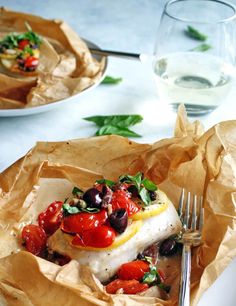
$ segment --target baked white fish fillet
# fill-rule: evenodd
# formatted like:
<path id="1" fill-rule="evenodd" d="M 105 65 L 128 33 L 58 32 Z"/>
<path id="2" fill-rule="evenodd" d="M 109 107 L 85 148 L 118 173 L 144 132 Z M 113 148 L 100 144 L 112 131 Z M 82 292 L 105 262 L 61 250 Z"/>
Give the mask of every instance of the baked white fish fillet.
<path id="1" fill-rule="evenodd" d="M 140 252 L 144 251 L 149 246 L 158 241 L 165 239 L 171 235 L 179 232 L 181 228 L 181 223 L 175 208 L 166 195 L 162 192 L 158 190 L 159 201 L 167 203 L 168 207 L 158 215 L 149 218 L 144 220 L 142 225 L 138 232 L 130 239 L 118 247 L 110 250 L 96 251 L 82 250 L 78 248 L 71 246 L 69 241 L 64 233 L 59 228 L 48 240 L 48 245 L 50 249 L 64 255 L 67 255 L 73 259 L 77 260 L 81 264 L 89 266 L 97 278 L 101 281 L 106 281 L 115 274 L 121 264 L 134 260 Z"/>

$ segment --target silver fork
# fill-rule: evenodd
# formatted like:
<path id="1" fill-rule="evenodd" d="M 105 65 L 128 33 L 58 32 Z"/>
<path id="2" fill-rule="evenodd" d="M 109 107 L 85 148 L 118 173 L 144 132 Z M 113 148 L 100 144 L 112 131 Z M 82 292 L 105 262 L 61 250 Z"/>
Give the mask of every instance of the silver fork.
<path id="1" fill-rule="evenodd" d="M 187 194 L 187 198 L 185 202 L 185 192 L 183 188 L 180 198 L 178 212 L 183 225 L 180 242 L 183 244 L 182 256 L 181 269 L 181 274 L 179 294 L 179 306 L 190 306 L 190 285 L 191 263 L 191 247 L 197 246 L 201 243 L 204 214 L 203 203 L 203 199 L 201 195 L 199 200 L 197 195 L 193 195 L 193 201 L 191 201 L 191 195 L 189 191 Z"/>

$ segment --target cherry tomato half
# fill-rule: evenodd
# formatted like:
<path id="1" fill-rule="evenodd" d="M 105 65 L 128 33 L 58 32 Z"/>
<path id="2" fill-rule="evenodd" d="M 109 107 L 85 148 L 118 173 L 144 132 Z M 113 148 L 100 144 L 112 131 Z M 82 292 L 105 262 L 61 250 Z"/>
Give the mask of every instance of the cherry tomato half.
<path id="1" fill-rule="evenodd" d="M 46 247 L 46 245 L 47 237 L 45 232 L 42 228 L 37 225 L 30 224 L 25 226 L 22 231 L 22 240 L 24 241 L 26 249 L 30 252 L 35 255 L 39 255 Z"/>
<path id="2" fill-rule="evenodd" d="M 52 235 L 60 226 L 63 214 L 62 212 L 62 208 L 63 202 L 59 201 L 55 201 L 48 206 L 46 210 L 39 214 L 38 219 L 39 226 L 44 229 L 44 230 L 48 235 Z"/>
<path id="3" fill-rule="evenodd" d="M 26 58 L 25 63 L 25 67 L 35 67 L 37 66 L 39 62 L 38 58 L 37 58 L 33 56 L 30 56 Z"/>
<path id="4" fill-rule="evenodd" d="M 118 278 L 124 280 L 130 280 L 134 279 L 137 280 L 141 280 L 146 272 L 149 272 L 150 270 L 149 264 L 146 262 L 141 260 L 137 260 L 135 261 L 126 263 L 121 265 L 118 271 Z"/>
<path id="5" fill-rule="evenodd" d="M 93 229 L 104 224 L 108 218 L 107 211 L 104 209 L 97 213 L 91 213 L 83 212 L 76 214 L 74 214 L 64 218 L 61 225 L 61 229 L 65 232 L 70 233 L 81 233 L 88 230 Z"/>
<path id="6" fill-rule="evenodd" d="M 28 46 L 30 42 L 29 41 L 29 40 L 24 39 L 20 41 L 19 40 L 18 47 L 18 48 L 22 50 L 27 46 Z"/>
<path id="7" fill-rule="evenodd" d="M 114 294 L 120 289 L 123 289 L 123 293 L 128 294 L 135 294 L 143 291 L 149 288 L 150 287 L 146 284 L 140 283 L 136 280 L 124 280 L 116 279 L 107 285 L 106 288 L 107 293 Z"/>
<path id="8" fill-rule="evenodd" d="M 135 203 L 131 200 L 129 194 L 124 190 L 116 190 L 113 194 L 112 200 L 111 205 L 112 203 L 112 209 L 115 210 L 121 208 L 127 209 L 126 210 L 129 216 L 131 216 L 138 212 L 141 208 Z"/>
<path id="9" fill-rule="evenodd" d="M 76 235 L 74 239 L 72 240 L 72 244 L 75 245 L 86 247 L 87 246 L 98 248 L 105 248 L 111 245 L 115 239 L 116 235 L 114 229 L 105 225 L 103 225 L 96 228 L 89 230 L 85 231 L 81 234 L 80 235 Z"/>

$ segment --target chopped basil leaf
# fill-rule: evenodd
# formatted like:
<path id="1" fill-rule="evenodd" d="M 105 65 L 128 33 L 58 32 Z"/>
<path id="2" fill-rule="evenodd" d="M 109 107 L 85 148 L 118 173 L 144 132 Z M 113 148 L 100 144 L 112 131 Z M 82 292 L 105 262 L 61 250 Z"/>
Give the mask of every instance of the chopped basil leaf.
<path id="1" fill-rule="evenodd" d="M 190 50 L 191 51 L 204 52 L 212 48 L 212 46 L 208 44 L 202 43 L 204 44 L 201 44 Z"/>
<path id="2" fill-rule="evenodd" d="M 76 196 L 81 196 L 83 193 L 84 192 L 77 187 L 74 187 L 72 191 L 72 194 Z"/>
<path id="3" fill-rule="evenodd" d="M 97 136 L 108 135 L 117 135 L 127 137 L 140 137 L 142 136 L 132 131 L 127 128 L 123 128 L 118 126 L 109 125 L 105 125 L 99 129 L 96 133 L 95 135 Z"/>
<path id="4" fill-rule="evenodd" d="M 186 28 L 185 33 L 187 36 L 196 40 L 202 41 L 206 41 L 207 37 L 208 36 L 204 34 L 198 31 L 198 30 L 191 26 L 187 26 L 187 30 Z"/>
<path id="5" fill-rule="evenodd" d="M 137 188 L 139 195 L 144 204 L 149 206 L 152 201 L 150 197 L 149 191 L 153 191 L 157 190 L 157 186 L 150 180 L 145 178 L 143 180 L 142 178 L 142 174 L 143 173 L 139 172 L 134 176 L 130 175 L 123 175 L 119 177 L 119 181 L 121 182 L 125 182 L 131 184 L 132 184 Z"/>
<path id="6" fill-rule="evenodd" d="M 159 288 L 163 289 L 165 292 L 169 293 L 171 286 L 167 285 L 162 282 L 156 267 L 151 264 L 150 265 L 150 271 L 145 273 L 143 277 L 142 282 L 148 284 L 148 285 L 152 285 L 156 284 Z"/>
<path id="7" fill-rule="evenodd" d="M 81 208 L 81 212 L 82 211 L 89 213 L 96 213 L 100 211 L 100 209 L 98 208 L 87 207 L 85 208 Z"/>
<path id="8" fill-rule="evenodd" d="M 67 215 L 73 214 L 77 214 L 78 213 L 82 211 L 77 207 L 75 206 L 71 206 L 70 204 L 64 204 L 62 205 L 63 211 L 63 213 Z"/>
<path id="9" fill-rule="evenodd" d="M 101 83 L 102 84 L 117 84 L 121 82 L 122 80 L 122 78 L 115 78 L 111 76 L 106 76 Z"/>
<path id="10" fill-rule="evenodd" d="M 116 183 L 110 180 L 104 179 L 99 179 L 101 180 L 96 180 L 96 183 L 100 184 L 104 184 L 111 188 L 111 187 L 115 185 Z"/>
<path id="11" fill-rule="evenodd" d="M 157 190 L 157 186 L 150 180 L 146 178 L 142 180 L 142 183 L 147 190 L 151 191 L 155 191 Z"/>

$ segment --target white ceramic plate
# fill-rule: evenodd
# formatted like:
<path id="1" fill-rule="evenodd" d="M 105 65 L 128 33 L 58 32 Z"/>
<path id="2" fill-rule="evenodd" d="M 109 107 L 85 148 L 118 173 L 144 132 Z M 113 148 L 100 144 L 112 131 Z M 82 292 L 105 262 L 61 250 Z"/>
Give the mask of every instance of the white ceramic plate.
<path id="1" fill-rule="evenodd" d="M 71 101 L 76 98 L 77 99 L 80 97 L 93 89 L 101 83 L 105 76 L 108 63 L 108 59 L 109 58 L 105 57 L 105 64 L 104 69 L 102 73 L 102 77 L 94 84 L 81 92 L 68 98 L 50 103 L 45 105 L 37 106 L 28 108 L 16 109 L 0 109 L 0 117 L 9 117 L 22 116 L 35 114 L 45 112 L 51 110 Z M 89 48 L 96 48 L 101 49 L 95 44 L 85 39 L 83 39 L 86 43 Z M 95 55 L 94 56 L 96 59 L 101 60 L 101 56 Z"/>

